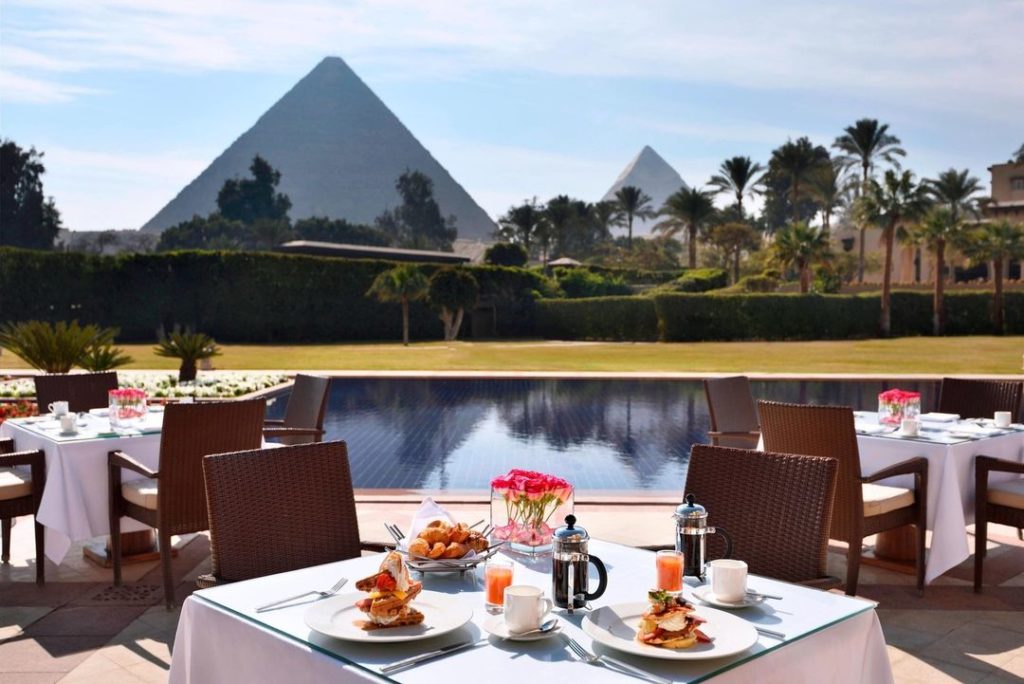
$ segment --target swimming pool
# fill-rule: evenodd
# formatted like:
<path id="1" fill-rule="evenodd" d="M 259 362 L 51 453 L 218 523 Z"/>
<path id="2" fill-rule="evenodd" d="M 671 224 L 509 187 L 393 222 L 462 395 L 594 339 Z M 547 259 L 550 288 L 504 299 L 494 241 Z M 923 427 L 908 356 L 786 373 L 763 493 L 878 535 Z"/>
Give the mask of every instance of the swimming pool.
<path id="1" fill-rule="evenodd" d="M 644 493 L 677 491 L 684 481 L 690 448 L 695 443 L 706 442 L 709 418 L 701 381 L 556 379 L 337 379 L 333 383 L 325 425 L 326 439 L 347 441 L 354 484 L 359 489 L 487 490 L 492 477 L 514 467 L 544 471 L 568 479 L 581 493 L 626 492 Z M 751 383 L 755 398 L 805 403 L 849 405 L 857 409 L 875 409 L 882 382 L 812 381 L 769 381 Z M 933 383 L 900 382 L 898 387 L 922 391 L 922 407 L 932 406 Z M 287 396 L 282 396 L 269 408 L 269 417 L 282 417 Z"/>

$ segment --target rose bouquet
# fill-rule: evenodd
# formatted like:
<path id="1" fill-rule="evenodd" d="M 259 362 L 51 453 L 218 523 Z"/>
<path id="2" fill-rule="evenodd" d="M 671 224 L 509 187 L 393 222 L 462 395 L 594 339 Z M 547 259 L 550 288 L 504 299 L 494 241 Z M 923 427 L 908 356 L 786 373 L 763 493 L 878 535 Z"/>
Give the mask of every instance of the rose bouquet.
<path id="1" fill-rule="evenodd" d="M 508 542 L 514 550 L 534 555 L 550 551 L 553 535 L 552 523 L 561 519 L 554 516 L 560 508 L 569 507 L 564 513 L 572 513 L 573 486 L 561 478 L 533 471 L 515 469 L 493 479 L 491 483 L 492 492 L 491 521 L 493 531 L 491 535 L 495 542 Z"/>
<path id="2" fill-rule="evenodd" d="M 896 389 L 892 389 L 878 394 L 878 420 L 880 424 L 887 424 L 900 425 L 903 419 L 917 418 L 920 414 L 920 393 Z"/>
<path id="3" fill-rule="evenodd" d="M 135 388 L 122 388 L 108 391 L 109 409 L 109 419 L 112 427 L 128 427 L 140 421 L 147 414 L 146 394 L 144 390 Z"/>

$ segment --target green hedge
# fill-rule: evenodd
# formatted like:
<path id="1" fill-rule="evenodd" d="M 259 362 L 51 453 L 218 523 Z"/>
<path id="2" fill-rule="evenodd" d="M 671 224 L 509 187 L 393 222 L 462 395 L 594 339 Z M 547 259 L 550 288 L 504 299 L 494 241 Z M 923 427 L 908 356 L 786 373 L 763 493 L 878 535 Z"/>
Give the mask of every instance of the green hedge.
<path id="1" fill-rule="evenodd" d="M 541 336 L 553 339 L 656 341 L 658 337 L 658 325 L 653 298 L 637 296 L 565 300 L 540 300 L 536 302 L 536 329 Z"/>
<path id="2" fill-rule="evenodd" d="M 401 338 L 398 304 L 382 304 L 364 295 L 377 273 L 396 265 L 392 262 L 259 253 L 189 251 L 109 257 L 82 254 L 0 249 L 0 321 L 41 320 L 76 320 L 121 328 L 120 342 L 153 341 L 160 325 L 169 330 L 174 324 L 190 325 L 224 342 L 326 342 L 352 340 L 384 340 Z M 480 284 L 482 300 L 496 308 L 498 333 L 504 336 L 533 336 L 533 293 L 551 292 L 550 281 L 528 270 L 491 266 L 468 266 Z M 410 311 L 411 332 L 415 339 L 439 339 L 442 335 L 442 323 L 424 303 L 414 303 Z M 428 277 L 438 266 L 422 265 Z"/>

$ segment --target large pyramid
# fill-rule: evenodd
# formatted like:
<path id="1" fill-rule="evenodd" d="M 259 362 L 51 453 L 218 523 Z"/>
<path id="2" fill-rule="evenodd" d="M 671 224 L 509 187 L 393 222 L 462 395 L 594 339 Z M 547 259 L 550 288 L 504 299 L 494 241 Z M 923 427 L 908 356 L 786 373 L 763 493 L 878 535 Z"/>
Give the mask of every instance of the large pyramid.
<path id="1" fill-rule="evenodd" d="M 246 176 L 253 157 L 258 153 L 282 174 L 279 190 L 289 196 L 293 204 L 290 213 L 292 220 L 317 215 L 369 224 L 384 210 L 398 205 L 399 199 L 394 182 L 406 169 L 419 170 L 433 179 L 435 196 L 444 215 L 455 215 L 459 238 L 490 239 L 496 227 L 486 213 L 448 173 L 362 80 L 339 57 L 327 57 L 275 104 L 144 226 L 142 231 L 160 231 L 198 214 L 204 216 L 216 209 L 216 197 L 226 179 Z"/>
<path id="2" fill-rule="evenodd" d="M 605 194 L 602 200 L 614 200 L 615 193 L 624 186 L 637 186 L 652 198 L 651 206 L 655 211 L 659 210 L 669 195 L 686 186 L 680 175 L 656 152 L 646 144 L 636 157 L 628 164 Z M 650 234 L 660 219 L 656 218 L 649 220 L 634 220 L 633 236 Z"/>

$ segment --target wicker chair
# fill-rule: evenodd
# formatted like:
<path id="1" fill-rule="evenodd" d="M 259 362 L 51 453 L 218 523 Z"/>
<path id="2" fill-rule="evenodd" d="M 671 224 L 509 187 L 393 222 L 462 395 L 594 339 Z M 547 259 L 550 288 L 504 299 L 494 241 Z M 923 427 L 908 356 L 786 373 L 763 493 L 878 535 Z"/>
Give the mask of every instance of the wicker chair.
<path id="1" fill-rule="evenodd" d="M 203 459 L 210 524 L 213 572 L 198 578 L 197 585 L 204 588 L 227 582 L 244 580 L 359 556 L 363 549 L 383 550 L 382 545 L 364 544 L 360 540 L 355 501 L 345 441 L 306 444 L 279 448 L 212 455 Z"/>
<path id="2" fill-rule="evenodd" d="M 986 553 L 987 537 L 987 526 L 989 522 L 1017 527 L 1024 527 L 1024 477 L 989 485 L 990 472 L 1003 472 L 1024 474 L 1024 463 L 1017 463 L 985 456 L 978 456 L 975 460 L 976 487 L 975 492 L 975 543 L 974 588 L 975 592 L 980 592 L 983 578 L 983 561 Z"/>
<path id="3" fill-rule="evenodd" d="M 916 574 L 918 591 L 923 593 L 925 564 L 925 546 L 928 462 L 923 456 L 892 465 L 866 477 L 862 476 L 852 409 L 848 407 L 796 405 L 761 401 L 759 407 L 765 448 L 773 452 L 831 457 L 838 459 L 838 474 L 830 537 L 848 542 L 846 594 L 856 595 L 863 537 L 912 524 L 917 528 Z M 913 475 L 915 484 L 913 490 L 873 483 L 899 475 Z"/>
<path id="4" fill-rule="evenodd" d="M 118 379 L 116 371 L 94 373 L 38 375 L 34 377 L 36 397 L 40 413 L 47 412 L 50 402 L 67 400 L 69 404 L 69 410 L 73 412 L 87 411 L 96 408 L 104 408 L 108 406 L 108 390 L 118 389 Z"/>
<path id="5" fill-rule="evenodd" d="M 264 436 L 276 438 L 281 443 L 290 445 L 321 441 L 324 433 L 323 426 L 329 395 L 331 379 L 312 375 L 298 374 L 295 379 L 283 420 L 266 420 L 264 426 Z"/>
<path id="6" fill-rule="evenodd" d="M 940 412 L 959 414 L 964 418 L 992 418 L 996 411 L 1010 411 L 1015 420 L 1020 416 L 1024 383 L 983 380 L 974 380 L 955 378 L 943 378 L 940 388 L 938 406 Z"/>
<path id="7" fill-rule="evenodd" d="M 748 378 L 744 376 L 704 379 L 704 388 L 708 403 L 712 429 L 708 433 L 714 445 L 748 449 L 756 449 L 760 436 L 760 429 L 757 412 L 752 395 Z"/>
<path id="8" fill-rule="evenodd" d="M 115 585 L 121 584 L 121 555 L 120 522 L 122 516 L 128 516 L 158 530 L 166 602 L 169 608 L 174 605 L 174 590 L 171 569 L 171 536 L 207 530 L 209 526 L 202 467 L 202 457 L 211 454 L 258 448 L 262 441 L 261 436 L 265 399 L 211 403 L 168 405 L 165 410 L 161 437 L 159 471 L 153 471 L 121 451 L 109 452 L 109 470 L 111 552 Z M 122 468 L 144 475 L 144 479 L 122 483 Z"/>
<path id="9" fill-rule="evenodd" d="M 693 446 L 688 467 L 685 492 L 694 494 L 699 502 L 708 508 L 711 522 L 731 533 L 734 556 L 747 562 L 750 572 L 783 580 L 825 588 L 840 585 L 840 580 L 826 575 L 827 552 L 837 469 L 836 459 L 752 451 L 697 444 Z"/>
<path id="10" fill-rule="evenodd" d="M 12 518 L 29 515 L 35 516 L 39 507 L 45 482 L 46 457 L 42 451 L 31 451 L 15 452 L 13 439 L 0 440 L 0 537 L 2 537 L 2 553 L 0 559 L 5 563 L 9 562 L 12 525 Z M 44 535 L 43 526 L 35 519 L 36 571 L 36 582 L 41 585 L 45 582 Z M 30 466 L 29 473 L 22 470 L 15 470 L 13 466 Z"/>

